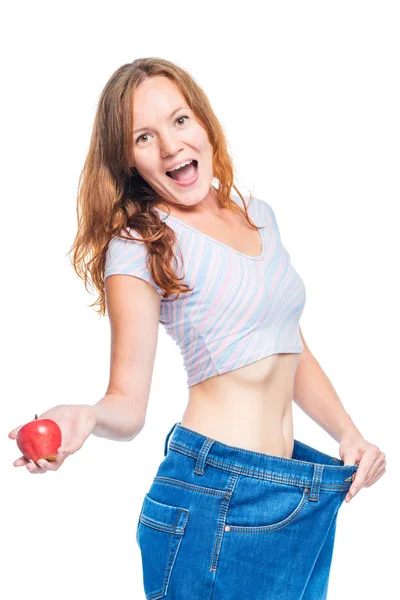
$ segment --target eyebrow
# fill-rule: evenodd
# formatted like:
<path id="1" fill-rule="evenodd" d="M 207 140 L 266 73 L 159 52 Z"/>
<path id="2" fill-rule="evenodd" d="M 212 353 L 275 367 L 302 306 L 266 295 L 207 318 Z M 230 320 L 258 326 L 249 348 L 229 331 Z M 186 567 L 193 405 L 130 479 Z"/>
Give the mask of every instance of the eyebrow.
<path id="1" fill-rule="evenodd" d="M 168 120 L 172 118 L 177 112 L 184 109 L 186 110 L 190 110 L 190 108 L 185 106 L 184 107 L 180 107 L 176 109 L 169 115 Z M 147 126 L 136 129 L 133 133 L 134 136 L 137 132 L 147 129 L 151 129 L 151 128 Z"/>

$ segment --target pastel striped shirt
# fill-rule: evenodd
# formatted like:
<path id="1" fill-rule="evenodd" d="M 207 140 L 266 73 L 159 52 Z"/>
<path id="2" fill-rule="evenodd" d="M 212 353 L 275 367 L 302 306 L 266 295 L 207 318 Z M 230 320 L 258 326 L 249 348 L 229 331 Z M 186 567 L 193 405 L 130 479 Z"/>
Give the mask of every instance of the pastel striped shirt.
<path id="1" fill-rule="evenodd" d="M 251 257 L 234 249 L 158 209 L 161 217 L 175 232 L 183 258 L 183 265 L 177 252 L 177 274 L 194 290 L 177 296 L 173 294 L 167 299 L 161 298 L 159 321 L 180 349 L 186 373 L 188 388 L 204 380 L 239 368 L 273 354 L 284 353 L 302 353 L 303 346 L 299 330 L 299 321 L 305 305 L 305 285 L 291 264 L 289 255 L 282 243 L 274 212 L 269 204 L 253 196 L 247 209 L 254 223 L 261 228 L 259 232 L 262 242 L 262 250 L 259 256 Z M 153 280 L 146 266 L 146 248 L 144 243 L 113 237 L 108 246 L 104 278 L 113 274 L 126 274 L 140 278 L 151 284 L 161 297 L 162 291 Z M 231 199 L 242 205 L 239 195 L 232 194 Z M 132 231 L 132 235 L 140 237 L 136 231 Z"/>

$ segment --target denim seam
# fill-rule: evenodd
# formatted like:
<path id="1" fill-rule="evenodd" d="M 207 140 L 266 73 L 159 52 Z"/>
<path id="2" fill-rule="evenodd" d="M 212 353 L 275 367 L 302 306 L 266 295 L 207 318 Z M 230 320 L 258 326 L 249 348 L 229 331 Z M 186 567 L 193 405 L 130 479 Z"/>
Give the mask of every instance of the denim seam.
<path id="1" fill-rule="evenodd" d="M 302 498 L 299 504 L 289 516 L 277 523 L 268 525 L 260 526 L 249 526 L 233 525 L 229 525 L 230 531 L 238 533 L 251 534 L 255 534 L 273 531 L 283 528 L 287 526 L 297 519 L 308 504 L 309 499 L 308 494 L 304 493 Z"/>
<path id="2" fill-rule="evenodd" d="M 226 521 L 226 517 L 229 507 L 233 492 L 235 488 L 240 476 L 235 474 L 231 476 L 228 483 L 228 487 L 221 503 L 221 507 L 218 516 L 217 529 L 210 567 L 209 571 L 216 571 L 224 534 L 224 529 Z"/>
<path id="3" fill-rule="evenodd" d="M 344 462 L 340 460 L 319 450 L 317 450 L 306 444 L 298 440 L 296 440 L 296 443 L 310 450 L 314 453 L 317 451 L 320 454 L 336 462 Z M 338 465 L 341 466 L 345 466 L 343 465 Z M 332 465 L 330 466 L 334 466 L 336 465 Z"/>
<path id="4" fill-rule="evenodd" d="M 176 557 L 182 540 L 182 536 L 180 536 L 179 540 L 176 545 L 176 549 L 174 553 L 172 550 L 172 544 L 174 540 L 174 537 L 177 526 L 179 520 L 180 514 L 181 509 L 179 509 L 177 513 L 175 522 L 173 527 L 173 531 L 170 537 L 169 543 L 168 558 L 166 567 L 162 586 L 161 593 L 166 593 L 168 584 L 170 579 L 173 565 L 174 561 Z"/>
<path id="5" fill-rule="evenodd" d="M 170 538 L 166 564 L 161 589 L 150 593 L 145 597 L 151 600 L 156 600 L 163 597 L 166 594 L 172 572 L 173 566 L 181 544 L 189 514 L 189 510 L 182 508 L 178 508 L 176 518 L 174 525 L 168 525 L 159 521 L 146 517 L 142 510 L 138 521 L 156 530 L 162 531 L 168 534 Z M 183 512 L 185 514 L 185 518 L 183 528 L 177 525 Z M 177 541 L 175 550 L 172 549 L 175 534 L 179 536 Z"/>
<path id="6" fill-rule="evenodd" d="M 293 464 L 295 462 L 307 465 L 317 465 L 321 463 L 317 463 L 309 461 L 304 461 L 296 459 L 289 459 L 282 457 L 278 456 L 268 455 L 269 460 L 273 459 L 279 462 L 283 461 L 289 464 Z M 181 448 L 187 451 L 192 456 L 199 454 L 195 451 L 175 441 L 171 441 L 169 445 L 170 448 L 173 447 L 177 449 Z M 234 449 L 244 453 L 253 454 L 260 456 L 265 458 L 266 454 L 255 452 L 249 451 L 245 449 L 232 446 L 228 446 L 218 441 L 218 443 L 229 449 Z M 324 467 L 332 469 L 338 469 L 351 468 L 357 465 L 324 465 Z M 324 455 L 329 458 L 333 458 L 328 455 Z"/>
<path id="7" fill-rule="evenodd" d="M 301 478 L 284 476 L 280 477 L 265 471 L 260 471 L 237 466 L 226 461 L 220 461 L 209 456 L 208 457 L 205 463 L 229 472 L 233 472 L 252 477 L 273 481 L 277 483 L 286 483 L 290 485 L 294 485 L 306 487 L 310 487 L 312 484 L 312 480 L 306 480 Z M 194 458 L 196 458 L 198 453 L 190 450 L 187 448 L 174 443 L 171 443 L 169 447 L 170 449 Z M 348 486 L 332 483 L 321 483 L 321 489 L 328 490 L 341 490 L 348 489 Z M 299 461 L 308 466 L 317 465 L 317 463 L 310 463 Z M 343 468 L 341 467 L 330 467 L 333 468 Z"/>
<path id="8" fill-rule="evenodd" d="M 162 476 L 155 476 L 153 481 L 160 483 L 167 483 L 179 487 L 183 487 L 193 492 L 206 495 L 219 496 L 223 497 L 226 493 L 226 490 L 220 490 L 213 488 L 209 488 L 202 486 L 198 486 L 194 484 L 173 478 Z"/>
<path id="9" fill-rule="evenodd" d="M 147 526 L 152 528 L 169 534 L 173 534 L 175 533 L 179 535 L 184 535 L 184 529 L 180 527 L 176 527 L 173 525 L 168 525 L 159 521 L 147 517 L 143 512 L 140 516 L 140 522 Z"/>

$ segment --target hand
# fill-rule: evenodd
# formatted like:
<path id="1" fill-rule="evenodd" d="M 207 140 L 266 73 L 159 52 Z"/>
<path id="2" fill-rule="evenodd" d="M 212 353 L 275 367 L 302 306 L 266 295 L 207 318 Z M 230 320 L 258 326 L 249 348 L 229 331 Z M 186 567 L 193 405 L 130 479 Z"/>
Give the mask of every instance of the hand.
<path id="1" fill-rule="evenodd" d="M 357 471 L 353 476 L 353 481 L 345 499 L 348 503 L 362 487 L 368 487 L 374 484 L 386 471 L 386 458 L 384 453 L 375 445 L 365 440 L 361 434 L 357 431 L 349 431 L 343 435 L 340 441 L 339 454 L 344 463 L 348 465 L 359 464 Z"/>
<path id="2" fill-rule="evenodd" d="M 84 442 L 92 432 L 96 424 L 96 417 L 93 406 L 84 404 L 78 405 L 67 405 L 65 404 L 56 406 L 39 415 L 39 419 L 46 418 L 51 419 L 55 421 L 61 429 L 62 437 L 62 442 L 55 460 L 50 462 L 44 459 L 40 459 L 37 464 L 22 456 L 12 463 L 16 467 L 25 466 L 29 472 L 36 474 L 42 474 L 48 471 L 54 471 L 58 470 L 68 456 L 74 453 L 81 448 Z M 23 425 L 20 425 L 8 434 L 10 439 L 15 439 L 19 430 Z"/>

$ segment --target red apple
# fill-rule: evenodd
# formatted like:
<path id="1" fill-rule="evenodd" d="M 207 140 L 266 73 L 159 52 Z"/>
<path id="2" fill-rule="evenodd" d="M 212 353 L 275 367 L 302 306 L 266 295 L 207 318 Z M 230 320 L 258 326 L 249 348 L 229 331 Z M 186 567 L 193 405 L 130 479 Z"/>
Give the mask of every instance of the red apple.
<path id="1" fill-rule="evenodd" d="M 62 437 L 61 429 L 56 422 L 50 419 L 38 419 L 37 413 L 34 420 L 29 422 L 19 429 L 16 438 L 16 442 L 24 457 L 37 463 L 38 459 L 45 459 L 49 461 L 55 461 L 58 449 L 61 445 Z"/>

